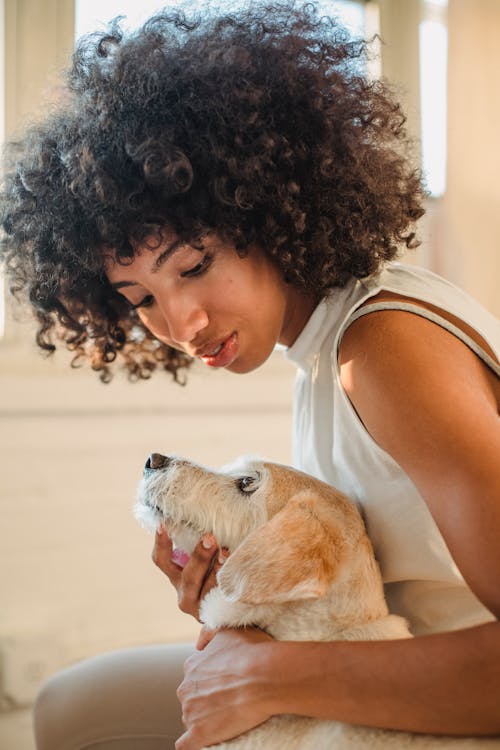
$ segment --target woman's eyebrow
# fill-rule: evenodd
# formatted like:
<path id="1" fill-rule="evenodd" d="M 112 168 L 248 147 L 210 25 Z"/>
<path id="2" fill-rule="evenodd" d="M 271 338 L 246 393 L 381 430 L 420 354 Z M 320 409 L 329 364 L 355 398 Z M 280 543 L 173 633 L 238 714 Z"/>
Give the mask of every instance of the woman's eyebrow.
<path id="1" fill-rule="evenodd" d="M 131 281 L 119 281 L 117 282 L 112 282 L 110 285 L 112 289 L 117 290 L 126 287 L 135 286 L 137 282 Z"/>
<path id="2" fill-rule="evenodd" d="M 155 260 L 151 268 L 151 273 L 156 273 L 170 256 L 180 247 L 187 243 L 180 238 L 176 240 L 163 251 L 160 254 Z"/>
<path id="3" fill-rule="evenodd" d="M 155 259 L 151 268 L 151 273 L 156 273 L 170 256 L 180 247 L 186 242 L 182 239 L 178 239 L 170 245 Z M 124 280 L 111 283 L 111 289 L 118 290 L 122 288 L 138 285 L 135 281 Z"/>

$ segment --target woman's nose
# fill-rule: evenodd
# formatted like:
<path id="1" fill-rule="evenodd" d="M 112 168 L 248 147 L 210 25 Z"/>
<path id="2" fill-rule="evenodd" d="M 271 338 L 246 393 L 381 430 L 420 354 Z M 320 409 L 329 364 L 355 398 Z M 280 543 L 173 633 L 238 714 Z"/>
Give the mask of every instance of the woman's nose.
<path id="1" fill-rule="evenodd" d="M 195 306 L 188 306 L 182 304 L 164 312 L 165 321 L 168 328 L 168 337 L 173 343 L 180 344 L 186 344 L 192 342 L 196 337 L 208 324 L 208 315 L 201 307 Z"/>

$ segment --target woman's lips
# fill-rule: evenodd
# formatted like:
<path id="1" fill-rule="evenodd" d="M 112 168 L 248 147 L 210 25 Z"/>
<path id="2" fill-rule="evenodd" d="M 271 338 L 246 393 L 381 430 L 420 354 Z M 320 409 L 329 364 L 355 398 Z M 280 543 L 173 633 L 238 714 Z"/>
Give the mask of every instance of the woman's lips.
<path id="1" fill-rule="evenodd" d="M 226 367 L 233 363 L 239 352 L 239 347 L 237 333 L 233 332 L 225 341 L 223 341 L 215 351 L 215 353 L 202 355 L 200 358 L 205 364 L 211 367 Z"/>

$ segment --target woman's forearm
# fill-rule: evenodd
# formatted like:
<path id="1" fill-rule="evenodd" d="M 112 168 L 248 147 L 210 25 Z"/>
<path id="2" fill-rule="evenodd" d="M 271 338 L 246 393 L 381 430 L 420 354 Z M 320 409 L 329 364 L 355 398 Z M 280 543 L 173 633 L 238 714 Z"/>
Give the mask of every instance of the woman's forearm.
<path id="1" fill-rule="evenodd" d="M 399 641 L 316 643 L 276 642 L 269 644 L 276 690 L 271 713 L 289 713 L 340 720 L 349 723 L 426 733 L 458 735 L 500 735 L 500 621 L 469 629 Z"/>

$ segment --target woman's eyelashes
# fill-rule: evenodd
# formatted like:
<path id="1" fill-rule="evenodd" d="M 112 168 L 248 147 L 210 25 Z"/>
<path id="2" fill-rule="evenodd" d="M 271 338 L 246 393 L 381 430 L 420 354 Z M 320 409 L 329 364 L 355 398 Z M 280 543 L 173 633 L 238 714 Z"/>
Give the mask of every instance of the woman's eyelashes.
<path id="1" fill-rule="evenodd" d="M 211 253 L 206 253 L 199 262 L 190 268 L 180 272 L 179 275 L 182 278 L 190 278 L 200 276 L 208 270 L 212 262 L 213 257 Z M 153 295 L 149 294 L 143 297 L 139 302 L 135 303 L 129 302 L 131 310 L 134 311 L 141 308 L 146 308 L 151 306 L 155 300 Z"/>
<path id="2" fill-rule="evenodd" d="M 194 266 L 186 270 L 181 272 L 180 275 L 182 278 L 198 276 L 202 275 L 209 267 L 212 261 L 212 255 L 206 252 L 202 259 Z"/>
<path id="3" fill-rule="evenodd" d="M 154 301 L 154 299 L 153 295 L 149 294 L 137 303 L 134 304 L 130 303 L 130 307 L 133 311 L 138 309 L 141 308 L 148 307 L 152 305 Z"/>

